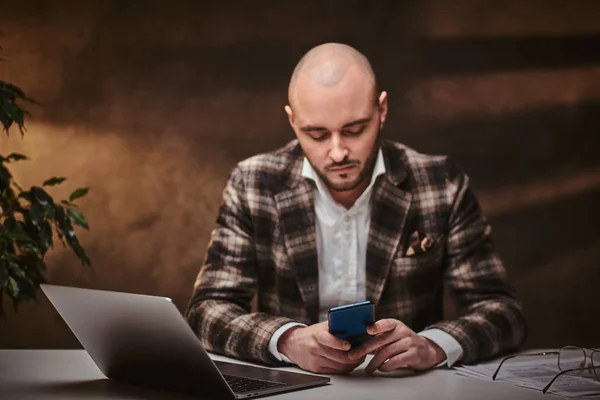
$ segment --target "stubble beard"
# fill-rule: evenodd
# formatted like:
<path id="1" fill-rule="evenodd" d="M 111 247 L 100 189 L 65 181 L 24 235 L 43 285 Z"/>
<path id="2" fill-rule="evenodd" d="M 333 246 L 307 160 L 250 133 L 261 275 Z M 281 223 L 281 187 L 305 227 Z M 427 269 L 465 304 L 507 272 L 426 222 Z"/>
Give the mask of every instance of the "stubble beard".
<path id="1" fill-rule="evenodd" d="M 370 155 L 367 159 L 364 167 L 360 171 L 357 177 L 354 181 L 338 184 L 333 183 L 321 170 L 314 168 L 317 174 L 328 188 L 333 191 L 340 192 L 344 192 L 353 190 L 360 186 L 364 181 L 371 178 L 375 165 L 376 160 L 380 145 L 379 136 L 379 132 Z M 341 165 L 348 164 L 346 161 L 339 164 Z"/>

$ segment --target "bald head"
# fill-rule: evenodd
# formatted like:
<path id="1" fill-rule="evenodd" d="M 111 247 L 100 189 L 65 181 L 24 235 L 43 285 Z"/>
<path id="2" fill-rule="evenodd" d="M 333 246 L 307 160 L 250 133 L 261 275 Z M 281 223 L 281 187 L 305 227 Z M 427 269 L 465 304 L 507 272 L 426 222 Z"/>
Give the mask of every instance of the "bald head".
<path id="1" fill-rule="evenodd" d="M 373 97 L 377 102 L 377 87 L 375 75 L 368 60 L 364 55 L 348 45 L 336 43 L 326 43 L 313 48 L 304 55 L 295 68 L 290 81 L 288 92 L 288 100 L 290 105 L 294 104 L 296 100 L 298 92 L 313 85 L 321 87 L 330 87 L 339 84 L 348 74 L 351 71 L 369 84 L 372 89 Z"/>

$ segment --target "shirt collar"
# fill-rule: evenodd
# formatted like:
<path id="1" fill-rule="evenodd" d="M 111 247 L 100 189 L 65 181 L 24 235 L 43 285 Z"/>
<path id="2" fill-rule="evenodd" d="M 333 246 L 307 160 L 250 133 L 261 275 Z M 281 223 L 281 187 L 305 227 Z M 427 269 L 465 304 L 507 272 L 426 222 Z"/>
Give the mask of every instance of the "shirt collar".
<path id="1" fill-rule="evenodd" d="M 317 187 L 320 193 L 323 194 L 325 186 L 320 178 L 306 157 L 304 157 L 303 162 L 301 175 L 306 178 L 313 180 L 317 183 Z M 372 186 L 374 182 L 377 177 L 386 173 L 385 163 L 383 159 L 383 154 L 381 148 L 379 148 L 375 164 L 368 189 Z"/>

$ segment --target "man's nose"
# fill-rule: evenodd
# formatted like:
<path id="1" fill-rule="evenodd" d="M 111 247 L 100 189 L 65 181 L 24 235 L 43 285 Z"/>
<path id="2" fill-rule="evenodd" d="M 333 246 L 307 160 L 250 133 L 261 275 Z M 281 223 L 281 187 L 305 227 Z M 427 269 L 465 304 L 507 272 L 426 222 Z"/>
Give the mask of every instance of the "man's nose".
<path id="1" fill-rule="evenodd" d="M 344 145 L 343 141 L 340 139 L 338 135 L 333 135 L 331 145 L 332 145 L 329 156 L 333 161 L 337 163 L 342 162 L 346 158 L 348 154 L 347 150 Z"/>

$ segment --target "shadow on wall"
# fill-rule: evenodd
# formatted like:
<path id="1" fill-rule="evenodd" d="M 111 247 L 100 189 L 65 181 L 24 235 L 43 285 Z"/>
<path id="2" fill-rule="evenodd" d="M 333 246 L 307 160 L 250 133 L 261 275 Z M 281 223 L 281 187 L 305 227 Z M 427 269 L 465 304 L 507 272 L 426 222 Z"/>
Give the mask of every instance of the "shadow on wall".
<path id="1" fill-rule="evenodd" d="M 598 154 L 600 147 L 600 135 L 596 134 L 596 128 L 599 121 L 600 109 L 600 98 L 596 100 L 544 107 L 504 114 L 487 115 L 483 113 L 410 132 L 403 132 L 387 135 L 393 139 L 402 141 L 421 151 L 436 154 L 450 154 L 470 176 L 478 189 L 489 189 L 531 183 L 567 174 L 576 175 L 578 171 L 586 171 L 600 166 Z M 393 125 L 400 123 L 394 120 Z M 600 69 L 598 75 L 600 80 Z"/>
<path id="2" fill-rule="evenodd" d="M 419 58 L 423 67 L 420 71 L 421 76 L 427 77 L 475 75 L 528 70 L 552 70 L 600 64 L 600 53 L 592 49 L 600 48 L 600 35 L 576 35 L 572 36 L 532 36 L 498 37 L 420 38 L 416 46 Z"/>

